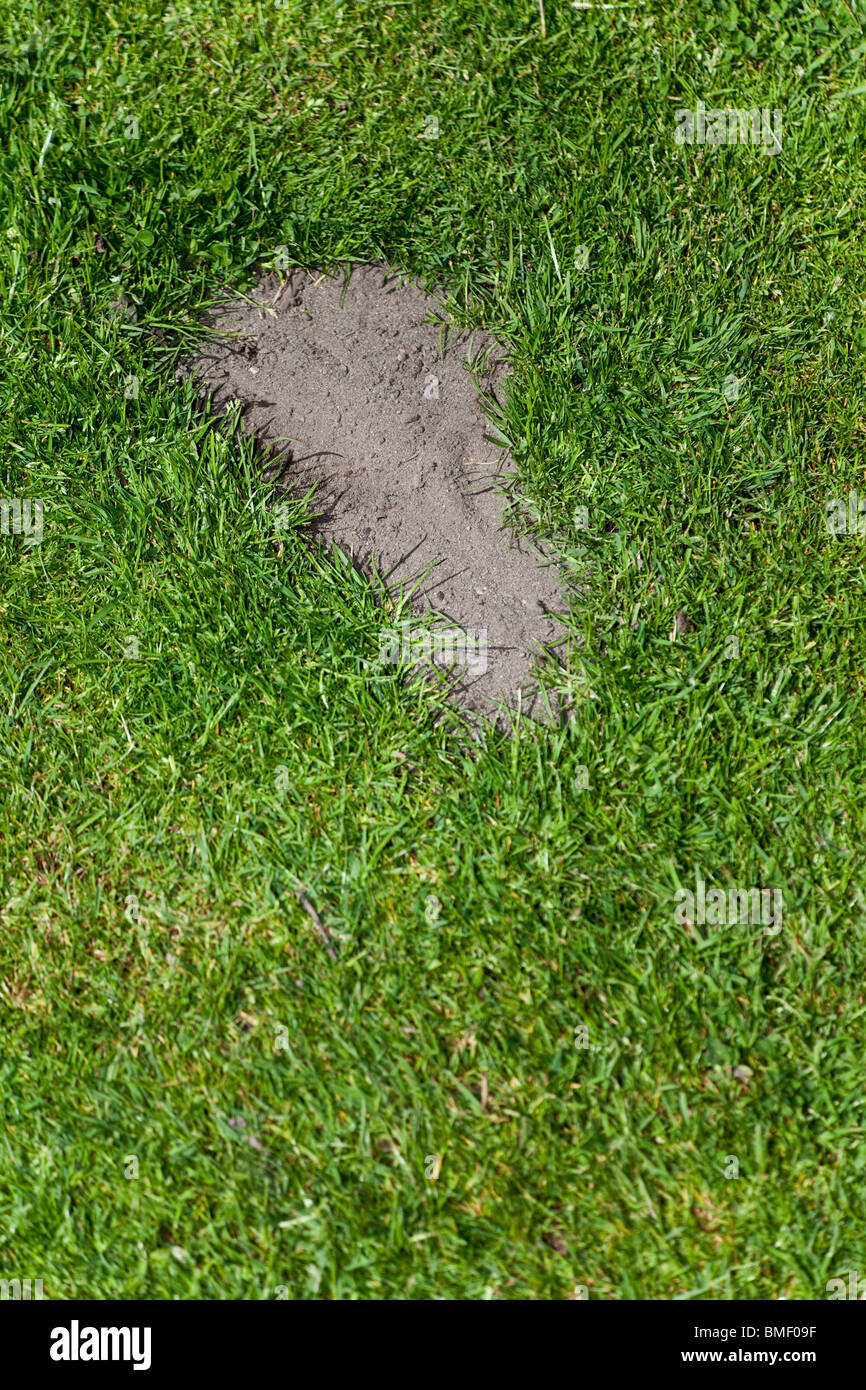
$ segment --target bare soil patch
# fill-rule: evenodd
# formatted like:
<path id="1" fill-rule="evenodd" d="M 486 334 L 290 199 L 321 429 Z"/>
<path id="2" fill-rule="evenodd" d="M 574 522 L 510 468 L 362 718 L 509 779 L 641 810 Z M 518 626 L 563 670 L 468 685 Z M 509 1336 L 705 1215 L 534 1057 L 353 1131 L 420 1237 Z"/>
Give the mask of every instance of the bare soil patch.
<path id="1" fill-rule="evenodd" d="M 219 408 L 240 399 L 246 425 L 270 451 L 272 475 L 296 492 L 316 483 L 317 531 L 366 566 L 373 565 L 393 589 L 411 594 L 414 611 L 433 610 L 445 638 L 433 644 L 433 656 L 440 666 L 449 666 L 456 693 L 469 706 L 492 717 L 503 702 L 537 714 L 543 709 L 532 670 L 534 657 L 563 637 L 555 615 L 568 609 L 557 572 L 538 545 L 503 528 L 502 484 L 509 470 L 506 451 L 492 437 L 484 405 L 494 405 L 507 373 L 504 352 L 488 337 L 464 334 L 430 320 L 442 313 L 437 301 L 381 266 L 354 269 L 347 286 L 342 276 L 295 271 L 286 279 L 269 274 L 250 298 L 228 299 L 209 320 L 217 334 L 190 365 Z M 447 633 L 468 633 L 465 651 Z M 402 651 L 419 652 L 400 633 Z"/>

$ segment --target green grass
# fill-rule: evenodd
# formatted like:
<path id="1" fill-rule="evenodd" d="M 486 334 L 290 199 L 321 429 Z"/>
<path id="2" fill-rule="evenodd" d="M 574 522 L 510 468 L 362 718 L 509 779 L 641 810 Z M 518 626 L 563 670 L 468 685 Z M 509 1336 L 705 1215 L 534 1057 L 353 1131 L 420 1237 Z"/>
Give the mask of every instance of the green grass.
<path id="1" fill-rule="evenodd" d="M 22 4 L 2 6 L 2 495 L 45 500 L 43 543 L 1 536 L 0 709 L 3 1051 L 0 1055 L 0 1277 L 43 1278 L 47 1298 L 571 1298 L 578 1284 L 599 1298 L 822 1298 L 828 1278 L 866 1268 L 862 1229 L 864 972 L 864 537 L 827 534 L 826 501 L 865 488 L 865 31 L 857 4 L 667 4 L 594 12 L 547 0 L 544 43 L 535 3 L 161 5 Z M 561 728 L 468 742 L 436 722 L 431 693 L 368 674 L 383 619 L 376 591 L 345 562 L 304 545 L 302 503 L 277 534 L 255 456 L 230 426 L 205 418 L 172 369 L 219 285 L 249 286 L 281 246 L 307 267 L 384 257 L 450 290 L 452 314 L 506 339 L 517 367 L 506 415 L 527 509 L 570 559 L 583 591 L 574 608 L 573 711 Z M 784 109 L 783 153 L 675 146 L 673 110 L 696 103 Z M 783 931 L 676 924 L 673 894 L 701 877 L 713 886 L 774 886 L 784 893 Z M 339 963 L 329 960 L 294 894 L 299 882 L 337 940 Z M 109 308 L 126 293 L 135 320 Z"/>

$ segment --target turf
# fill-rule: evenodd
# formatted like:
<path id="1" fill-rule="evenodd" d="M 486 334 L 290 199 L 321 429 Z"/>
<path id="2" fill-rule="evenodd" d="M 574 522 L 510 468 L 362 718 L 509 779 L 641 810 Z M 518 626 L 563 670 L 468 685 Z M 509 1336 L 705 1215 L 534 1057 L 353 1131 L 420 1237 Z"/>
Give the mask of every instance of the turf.
<path id="1" fill-rule="evenodd" d="M 4 497 L 44 499 L 43 541 L 2 535 L 1 832 L 0 1278 L 43 1278 L 46 1298 L 574 1298 L 815 1298 L 848 1269 L 862 1270 L 863 1090 L 864 536 L 827 531 L 827 500 L 864 488 L 864 28 L 854 4 L 687 4 L 588 9 L 536 3 L 185 5 L 21 4 L 2 4 L 2 444 Z M 382 621 L 381 595 L 345 562 L 306 545 L 302 501 L 274 524 L 256 457 L 231 424 L 203 416 L 172 371 L 220 285 L 246 286 L 279 258 L 308 268 L 384 258 L 450 290 L 453 316 L 501 334 L 517 366 L 506 418 L 527 510 L 569 555 L 585 594 L 573 613 L 572 716 L 558 729 L 462 741 L 423 688 L 369 675 Z M 696 104 L 783 109 L 783 152 L 675 145 L 674 110 Z M 784 892 L 783 930 L 677 922 L 674 893 L 696 882 Z M 335 940 L 332 962 L 295 893 L 300 885 Z"/>

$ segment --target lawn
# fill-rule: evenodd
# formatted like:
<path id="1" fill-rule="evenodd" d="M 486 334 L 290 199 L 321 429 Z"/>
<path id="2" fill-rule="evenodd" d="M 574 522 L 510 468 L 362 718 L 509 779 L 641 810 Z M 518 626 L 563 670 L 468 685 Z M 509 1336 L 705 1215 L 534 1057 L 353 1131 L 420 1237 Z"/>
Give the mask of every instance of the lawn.
<path id="1" fill-rule="evenodd" d="M 43 501 L 42 535 L 0 534 L 1 887 L 0 1278 L 42 1278 L 47 1299 L 793 1299 L 824 1298 L 827 1280 L 863 1268 L 864 1070 L 864 545 L 866 174 L 866 31 L 856 3 L 667 3 L 588 8 L 536 2 L 92 4 L 3 4 L 0 271 L 2 496 Z M 300 499 L 277 531 L 254 448 L 174 375 L 221 286 L 249 290 L 277 256 L 311 269 L 384 259 L 449 292 L 453 318 L 496 331 L 515 363 L 505 422 L 520 480 L 514 503 L 559 547 L 577 579 L 567 717 L 466 739 L 422 683 L 370 676 L 382 625 L 381 593 L 345 559 L 310 546 Z M 782 150 L 675 143 L 676 110 L 698 105 L 782 110 Z M 770 927 L 677 909 L 696 885 L 781 892 L 784 912 Z M 336 961 L 324 950 L 299 890 L 334 938 Z M 843 499 L 845 530 L 827 527 L 832 499 Z"/>

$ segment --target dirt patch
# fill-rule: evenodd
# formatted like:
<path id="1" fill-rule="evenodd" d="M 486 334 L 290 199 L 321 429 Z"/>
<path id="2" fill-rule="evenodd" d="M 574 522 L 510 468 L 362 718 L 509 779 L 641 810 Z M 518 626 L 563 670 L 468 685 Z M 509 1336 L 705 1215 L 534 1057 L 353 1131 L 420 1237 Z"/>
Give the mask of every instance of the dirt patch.
<path id="1" fill-rule="evenodd" d="M 438 635 L 427 638 L 417 626 L 394 630 L 383 639 L 382 659 L 426 660 L 448 669 L 457 694 L 468 706 L 491 716 L 502 702 L 537 714 L 543 709 L 532 674 L 533 658 L 563 636 L 554 614 L 568 610 L 554 568 L 537 547 L 502 530 L 502 482 L 508 471 L 507 454 L 493 440 L 482 402 L 494 403 L 505 373 L 504 354 L 489 338 L 459 333 L 429 320 L 442 312 L 436 301 L 379 266 L 356 269 L 346 287 L 343 277 L 294 272 L 285 280 L 270 274 L 249 299 L 228 300 L 209 321 L 221 337 L 212 340 L 190 365 L 221 409 L 234 399 L 242 401 L 244 422 L 280 459 L 279 478 L 297 492 L 316 482 L 317 531 L 367 565 L 373 564 L 394 590 L 410 593 L 414 612 L 434 611 Z M 471 359 L 479 386 L 466 366 Z"/>

